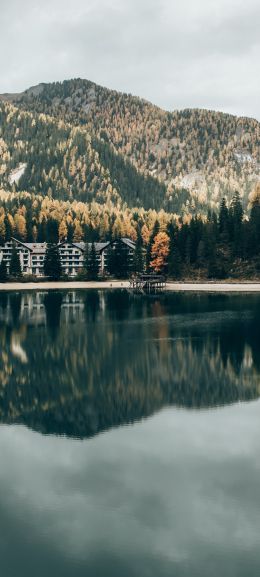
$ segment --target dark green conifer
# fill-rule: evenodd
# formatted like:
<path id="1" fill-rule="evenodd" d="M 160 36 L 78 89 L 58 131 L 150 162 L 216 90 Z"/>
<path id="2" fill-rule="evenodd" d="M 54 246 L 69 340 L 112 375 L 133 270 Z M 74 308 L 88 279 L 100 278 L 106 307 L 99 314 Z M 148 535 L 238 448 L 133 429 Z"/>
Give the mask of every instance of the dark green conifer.
<path id="1" fill-rule="evenodd" d="M 22 273 L 21 269 L 21 265 L 19 253 L 15 245 L 16 244 L 13 244 L 10 262 L 9 268 L 9 272 L 10 276 L 17 278 L 21 276 Z"/>
<path id="2" fill-rule="evenodd" d="M 6 262 L 2 259 L 0 266 L 0 283 L 5 283 L 7 280 L 7 269 Z"/>
<path id="3" fill-rule="evenodd" d="M 12 236 L 12 228 L 10 222 L 10 221 L 7 215 L 6 215 L 4 220 L 5 228 L 5 241 L 7 242 L 11 240 Z"/>
<path id="4" fill-rule="evenodd" d="M 92 243 L 91 248 L 88 254 L 85 254 L 86 261 L 86 265 L 87 275 L 88 280 L 97 280 L 98 278 L 99 268 L 99 264 L 98 257 L 96 252 L 95 245 L 96 244 Z"/>
<path id="5" fill-rule="evenodd" d="M 175 279 L 179 279 L 181 275 L 182 269 L 182 261 L 181 257 L 180 252 L 177 245 L 176 245 L 171 248 L 170 254 L 169 252 L 168 269 L 168 274 L 171 278 Z"/>
<path id="6" fill-rule="evenodd" d="M 229 212 L 227 207 L 226 200 L 224 197 L 221 202 L 220 208 L 219 219 L 219 229 L 220 239 L 223 243 L 227 243 L 229 240 Z"/>
<path id="7" fill-rule="evenodd" d="M 151 234 L 147 248 L 146 259 L 146 270 L 149 271 L 150 269 L 151 256 L 151 252 L 155 237 L 156 237 L 160 230 L 160 225 L 157 219 L 154 224 L 153 230 Z"/>
<path id="8" fill-rule="evenodd" d="M 143 245 L 143 241 L 140 229 L 138 227 L 136 244 L 133 259 L 133 272 L 136 273 L 142 273 L 144 269 L 144 256 Z"/>
<path id="9" fill-rule="evenodd" d="M 57 281 L 61 278 L 62 272 L 61 260 L 60 255 L 59 248 L 57 244 L 48 244 L 46 251 L 44 263 L 44 274 L 53 281 Z"/>
<path id="10" fill-rule="evenodd" d="M 128 252 L 128 248 L 124 242 L 120 239 L 115 242 L 114 249 L 114 275 L 116 278 L 123 279 L 128 278 L 130 270 L 130 266 Z"/>

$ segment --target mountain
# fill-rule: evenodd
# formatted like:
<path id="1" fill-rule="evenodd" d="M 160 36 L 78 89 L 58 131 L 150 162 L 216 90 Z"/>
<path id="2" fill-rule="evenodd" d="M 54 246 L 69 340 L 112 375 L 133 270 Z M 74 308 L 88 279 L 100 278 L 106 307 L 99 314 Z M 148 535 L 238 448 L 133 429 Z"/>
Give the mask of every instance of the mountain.
<path id="1" fill-rule="evenodd" d="M 106 89 L 87 80 L 75 79 L 60 83 L 40 84 L 20 94 L 2 95 L 2 108 L 7 101 L 21 110 L 20 114 L 31 114 L 35 120 L 42 114 L 53 117 L 47 121 L 58 126 L 61 121 L 81 134 L 88 135 L 90 146 L 98 155 L 100 166 L 109 173 L 110 182 L 122 200 L 130 206 L 143 206 L 147 208 L 164 209 L 171 212 L 182 213 L 206 212 L 209 208 L 217 210 L 224 195 L 229 201 L 237 189 L 247 209 L 251 191 L 260 177 L 260 123 L 253 119 L 239 117 L 212 111 L 192 109 L 172 112 L 165 111 L 140 98 Z M 31 189 L 29 169 L 19 185 Z M 82 193 L 79 186 L 77 192 L 82 200 Z M 11 121 L 15 127 L 15 113 Z M 38 132 L 38 139 L 46 137 Z M 84 157 L 84 146 L 81 151 Z"/>
<path id="2" fill-rule="evenodd" d="M 146 208 L 156 208 L 164 203 L 166 189 L 165 185 L 149 175 L 145 176 L 134 167 L 127 159 L 113 151 L 111 147 L 101 139 L 90 134 L 87 126 L 77 126 L 62 119 L 43 114 L 24 111 L 5 101 L 0 101 L 0 187 L 6 190 L 21 191 L 25 190 L 32 193 L 47 195 L 62 200 L 76 200 L 86 202 L 96 200 L 102 204 L 111 199 L 114 203 L 121 201 L 131 206 L 142 206 Z"/>

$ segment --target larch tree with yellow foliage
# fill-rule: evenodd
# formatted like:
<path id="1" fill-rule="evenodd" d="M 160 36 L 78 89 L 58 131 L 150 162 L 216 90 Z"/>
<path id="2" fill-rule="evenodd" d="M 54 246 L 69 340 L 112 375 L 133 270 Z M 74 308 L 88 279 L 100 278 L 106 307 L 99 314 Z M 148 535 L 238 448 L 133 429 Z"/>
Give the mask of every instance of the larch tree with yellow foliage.
<path id="1" fill-rule="evenodd" d="M 164 232 L 159 232 L 154 239 L 154 241 L 151 250 L 151 255 L 152 259 L 150 263 L 150 267 L 153 271 L 157 273 L 161 273 L 165 272 L 167 265 L 167 261 L 169 253 L 169 244 L 170 240 L 168 235 Z"/>
<path id="2" fill-rule="evenodd" d="M 62 241 L 67 240 L 68 230 L 65 220 L 63 220 L 60 222 L 59 229 L 59 240 Z"/>
<path id="3" fill-rule="evenodd" d="M 78 219 L 75 219 L 74 222 L 74 228 L 73 241 L 76 242 L 81 242 L 83 239 L 83 230 L 81 225 Z"/>

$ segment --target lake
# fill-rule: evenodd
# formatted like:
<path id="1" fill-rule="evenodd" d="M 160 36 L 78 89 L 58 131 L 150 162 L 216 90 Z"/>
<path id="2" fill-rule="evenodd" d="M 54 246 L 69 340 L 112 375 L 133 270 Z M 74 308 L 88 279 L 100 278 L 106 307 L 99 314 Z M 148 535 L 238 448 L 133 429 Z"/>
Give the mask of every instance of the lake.
<path id="1" fill-rule="evenodd" d="M 0 293 L 0 560 L 2 577 L 223 577 L 260 577 L 260 295 L 196 294 L 164 294 L 156 296 L 133 295 L 124 290 L 102 291 Z"/>

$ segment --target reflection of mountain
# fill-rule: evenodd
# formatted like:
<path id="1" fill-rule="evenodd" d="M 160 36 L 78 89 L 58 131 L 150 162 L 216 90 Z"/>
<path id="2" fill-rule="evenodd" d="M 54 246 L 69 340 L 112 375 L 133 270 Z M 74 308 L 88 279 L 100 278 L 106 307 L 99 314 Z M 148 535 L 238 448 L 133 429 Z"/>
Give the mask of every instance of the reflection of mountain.
<path id="1" fill-rule="evenodd" d="M 20 299 L 0 294 L 0 418 L 3 423 L 22 423 L 38 431 L 80 437 L 88 437 L 108 428 L 132 422 L 147 416 L 167 405 L 194 408 L 210 407 L 257 398 L 260 394 L 259 309 L 260 299 L 256 296 L 217 296 L 165 295 L 158 298 L 135 298 L 123 292 L 51 293 L 24 294 Z"/>

